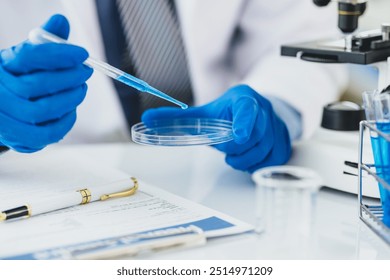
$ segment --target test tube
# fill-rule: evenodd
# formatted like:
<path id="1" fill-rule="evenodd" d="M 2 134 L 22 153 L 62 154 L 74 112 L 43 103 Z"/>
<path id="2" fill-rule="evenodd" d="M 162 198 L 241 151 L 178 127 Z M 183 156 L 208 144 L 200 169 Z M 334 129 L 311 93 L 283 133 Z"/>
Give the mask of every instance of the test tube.
<path id="1" fill-rule="evenodd" d="M 362 96 L 363 102 L 363 107 L 365 111 L 366 119 L 370 121 L 374 121 L 376 116 L 375 107 L 375 101 L 374 103 L 375 98 L 379 93 L 379 91 L 378 90 L 375 90 L 371 91 L 367 91 L 363 92 Z"/>
<path id="2" fill-rule="evenodd" d="M 373 122 L 376 128 L 383 133 L 390 134 L 390 95 L 387 91 L 381 92 L 378 89 L 373 91 L 367 91 L 363 93 L 363 101 L 366 112 L 366 119 Z M 390 182 L 390 142 L 387 140 L 374 130 L 370 130 L 370 136 L 373 155 L 374 157 L 376 173 L 386 182 Z M 385 224 L 390 225 L 390 191 L 382 183 L 378 183 L 381 202 L 384 214 L 383 215 L 383 220 Z"/>
<path id="3" fill-rule="evenodd" d="M 386 92 L 385 93 L 377 94 L 374 99 L 375 117 L 376 121 L 379 122 L 389 122 L 390 120 L 390 94 Z"/>

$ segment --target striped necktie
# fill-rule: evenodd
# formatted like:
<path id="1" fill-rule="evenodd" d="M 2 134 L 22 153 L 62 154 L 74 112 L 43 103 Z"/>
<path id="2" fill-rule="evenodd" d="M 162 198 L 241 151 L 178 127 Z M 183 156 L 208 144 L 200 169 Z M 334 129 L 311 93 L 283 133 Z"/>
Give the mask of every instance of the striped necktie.
<path id="1" fill-rule="evenodd" d="M 116 0 L 124 34 L 126 41 L 128 50 L 129 68 L 133 70 L 133 74 L 139 78 L 144 80 L 152 86 L 187 104 L 193 104 L 192 90 L 188 71 L 185 51 L 175 10 L 174 4 L 172 0 Z M 153 108 L 163 106 L 172 106 L 172 104 L 166 101 L 149 94 L 142 93 L 140 96 L 141 113 L 148 108 Z"/>

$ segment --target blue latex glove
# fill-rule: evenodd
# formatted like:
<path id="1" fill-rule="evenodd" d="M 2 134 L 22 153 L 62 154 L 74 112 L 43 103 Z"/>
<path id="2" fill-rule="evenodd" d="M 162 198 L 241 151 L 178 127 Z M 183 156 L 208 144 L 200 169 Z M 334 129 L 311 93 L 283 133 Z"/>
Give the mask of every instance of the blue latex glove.
<path id="1" fill-rule="evenodd" d="M 267 166 L 284 164 L 289 158 L 291 154 L 291 147 L 290 138 L 285 124 L 274 112 L 270 102 L 248 86 L 244 85 L 240 85 L 230 89 L 222 96 L 216 100 L 210 103 L 200 107 L 193 107 L 186 110 L 170 107 L 166 107 L 148 110 L 143 114 L 142 119 L 145 122 L 157 119 L 195 117 L 223 119 L 233 121 L 233 127 L 234 141 L 215 145 L 216 148 L 226 154 L 226 162 L 235 169 L 251 172 L 251 173 L 260 168 Z"/>
<path id="2" fill-rule="evenodd" d="M 72 127 L 76 119 L 76 107 L 83 101 L 87 90 L 86 81 L 94 71 L 81 63 L 88 57 L 87 51 L 83 48 L 71 45 L 50 43 L 38 45 L 34 45 L 26 41 L 16 46 L 0 51 L 0 144 L 20 152 L 32 152 L 42 149 L 48 144 L 58 142 Z M 66 39 L 69 33 L 69 24 L 65 17 L 56 14 L 44 25 L 44 29 Z"/>

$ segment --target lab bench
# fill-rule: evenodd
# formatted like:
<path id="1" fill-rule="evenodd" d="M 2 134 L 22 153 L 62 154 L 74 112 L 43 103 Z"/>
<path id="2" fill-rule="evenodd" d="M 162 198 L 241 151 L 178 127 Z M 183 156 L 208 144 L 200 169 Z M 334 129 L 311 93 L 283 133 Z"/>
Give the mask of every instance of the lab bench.
<path id="1" fill-rule="evenodd" d="M 255 224 L 255 186 L 250 174 L 234 170 L 225 163 L 223 154 L 215 149 L 203 146 L 185 147 L 166 147 L 144 146 L 128 143 L 120 144 L 98 144 L 63 146 L 57 144 L 56 149 L 71 149 L 76 151 L 111 167 L 116 168 L 175 194 L 214 209 L 251 224 Z M 285 248 L 278 246 L 279 241 L 266 233 L 258 234 L 252 232 L 234 236 L 211 239 L 204 246 L 180 250 L 173 250 L 142 256 L 143 259 L 291 259 L 390 259 L 390 247 L 359 219 L 359 202 L 356 194 L 342 191 L 327 187 L 322 187 L 318 194 L 314 228 L 315 233 L 308 241 L 310 245 L 303 248 L 298 248 L 293 244 Z M 300 151 L 295 156 L 301 155 L 307 143 L 302 142 L 295 148 Z M 357 176 L 349 176 L 348 180 L 357 186 Z M 329 166 L 333 164 L 324 159 L 323 164 Z M 375 198 L 367 198 L 377 203 L 379 200 Z"/>

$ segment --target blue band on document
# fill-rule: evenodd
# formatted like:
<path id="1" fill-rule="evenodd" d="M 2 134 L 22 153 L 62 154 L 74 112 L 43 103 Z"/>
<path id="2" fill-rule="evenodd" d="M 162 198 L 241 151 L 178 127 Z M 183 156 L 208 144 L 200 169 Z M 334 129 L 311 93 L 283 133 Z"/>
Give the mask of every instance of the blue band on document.
<path id="1" fill-rule="evenodd" d="M 206 219 L 205 219 L 189 223 L 180 225 L 175 225 L 174 227 L 182 226 L 186 226 L 193 225 L 198 227 L 202 229 L 204 232 L 214 230 L 218 230 L 228 228 L 234 226 L 234 225 L 226 221 L 216 217 L 211 217 Z"/>
<path id="2" fill-rule="evenodd" d="M 9 257 L 1 258 L 0 259 L 13 260 L 24 260 L 47 259 L 54 259 L 58 258 L 57 252 L 63 250 L 67 250 L 68 247 L 72 247 L 80 245 L 87 246 L 90 244 L 95 244 L 100 243 L 106 245 L 108 245 L 103 243 L 111 242 L 112 238 L 107 238 L 105 239 L 92 241 L 84 243 L 79 244 L 75 244 L 63 247 L 57 248 L 53 248 L 41 251 L 35 252 L 14 256 Z M 226 221 L 214 216 L 208 218 L 196 221 L 189 223 L 175 225 L 170 227 L 166 227 L 157 229 L 153 229 L 153 231 L 163 230 L 172 228 L 183 227 L 187 227 L 192 225 L 197 227 L 201 229 L 205 232 L 215 230 L 220 230 L 235 226 L 234 225 Z M 141 233 L 145 233 L 150 231 L 140 232 Z M 112 245 L 115 246 L 115 244 Z"/>

